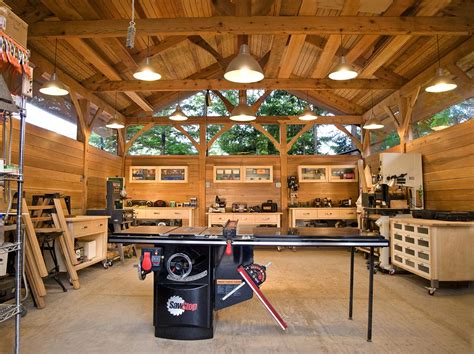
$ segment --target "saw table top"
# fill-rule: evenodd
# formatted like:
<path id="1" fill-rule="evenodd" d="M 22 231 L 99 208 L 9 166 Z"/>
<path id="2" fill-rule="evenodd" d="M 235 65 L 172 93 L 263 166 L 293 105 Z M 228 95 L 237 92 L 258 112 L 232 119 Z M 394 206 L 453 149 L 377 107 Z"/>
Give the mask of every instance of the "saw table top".
<path id="1" fill-rule="evenodd" d="M 232 244 L 236 245 L 306 247 L 381 247 L 387 247 L 389 242 L 381 236 L 365 236 L 358 228 L 292 228 L 286 229 L 270 227 L 262 227 L 240 226 L 237 230 L 237 236 L 232 239 Z M 226 241 L 222 234 L 222 227 L 175 227 L 153 226 L 137 226 L 114 233 L 109 236 L 109 242 L 124 243 L 165 244 L 178 244 L 225 245 Z"/>

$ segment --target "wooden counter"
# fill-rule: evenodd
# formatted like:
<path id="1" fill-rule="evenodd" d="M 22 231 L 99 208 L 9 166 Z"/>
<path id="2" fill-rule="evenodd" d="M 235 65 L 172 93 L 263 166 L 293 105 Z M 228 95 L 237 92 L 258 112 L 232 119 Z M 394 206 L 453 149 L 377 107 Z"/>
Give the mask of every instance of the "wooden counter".
<path id="1" fill-rule="evenodd" d="M 289 208 L 289 219 L 290 227 L 296 227 L 297 220 L 353 220 L 357 219 L 356 208 L 347 207 L 339 208 L 323 208 L 303 207 L 299 208 Z"/>
<path id="2" fill-rule="evenodd" d="M 73 267 L 77 270 L 84 268 L 96 263 L 106 261 L 107 255 L 108 225 L 108 220 L 109 216 L 76 216 L 74 217 L 67 217 L 66 220 L 72 239 L 72 245 L 77 240 L 81 242 L 94 241 L 96 242 L 96 256 L 92 259 L 78 264 Z"/>
<path id="3" fill-rule="evenodd" d="M 137 220 L 171 220 L 178 219 L 182 220 L 184 226 L 194 226 L 194 212 L 196 208 L 192 207 L 136 207 L 134 208 L 125 208 L 128 209 L 133 209 Z"/>
<path id="4" fill-rule="evenodd" d="M 229 220 L 237 220 L 239 223 L 239 225 L 274 225 L 277 227 L 281 227 L 281 212 L 273 212 L 251 213 L 246 212 L 244 213 L 234 213 L 230 212 L 228 213 L 206 213 L 208 216 L 208 227 L 215 225 L 223 225 Z"/>
<path id="5" fill-rule="evenodd" d="M 390 234 L 392 258 L 392 264 L 418 275 L 431 281 L 430 295 L 437 289 L 439 281 L 474 281 L 474 260 L 473 256 L 474 244 L 474 222 L 455 222 L 401 217 L 403 218 L 391 218 L 390 223 Z"/>

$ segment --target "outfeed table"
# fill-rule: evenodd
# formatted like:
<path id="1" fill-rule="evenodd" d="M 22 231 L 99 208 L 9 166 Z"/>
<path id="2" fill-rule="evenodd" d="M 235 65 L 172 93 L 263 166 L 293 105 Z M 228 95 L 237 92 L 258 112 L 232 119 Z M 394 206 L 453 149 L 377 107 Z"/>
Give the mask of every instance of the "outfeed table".
<path id="1" fill-rule="evenodd" d="M 285 229 L 265 227 L 257 228 L 242 227 L 236 228 L 234 224 L 224 228 L 144 226 L 133 227 L 109 236 L 109 242 L 145 244 L 152 248 L 143 248 L 139 266 L 139 275 L 143 280 L 147 273 L 154 272 L 154 314 L 155 336 L 174 339 L 204 339 L 213 337 L 213 311 L 228 307 L 251 298 L 254 292 L 283 330 L 287 328 L 285 323 L 258 288 L 265 279 L 265 267 L 253 263 L 253 247 L 258 246 L 303 247 L 342 247 L 351 249 L 350 262 L 349 319 L 352 319 L 353 307 L 354 257 L 355 247 L 370 247 L 369 268 L 368 322 L 367 340 L 371 341 L 372 335 L 374 247 L 388 247 L 388 240 L 382 237 L 364 236 L 358 229 L 346 228 L 301 228 Z"/>

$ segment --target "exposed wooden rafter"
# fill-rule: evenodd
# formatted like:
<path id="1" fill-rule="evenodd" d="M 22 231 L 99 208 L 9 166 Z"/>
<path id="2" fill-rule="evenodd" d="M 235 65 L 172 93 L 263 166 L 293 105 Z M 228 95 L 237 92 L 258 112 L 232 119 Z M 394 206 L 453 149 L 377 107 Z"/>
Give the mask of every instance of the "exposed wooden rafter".
<path id="1" fill-rule="evenodd" d="M 306 79 L 302 78 L 294 79 L 264 79 L 258 82 L 246 84 L 241 84 L 228 81 L 222 78 L 217 79 L 199 79 L 177 80 L 162 80 L 151 82 L 140 81 L 136 80 L 122 81 L 112 81 L 89 87 L 95 91 L 117 91 L 121 92 L 132 91 L 136 92 L 143 91 L 197 91 L 210 89 L 211 90 L 242 90 L 261 89 L 270 90 L 274 89 L 291 90 L 325 90 L 348 89 L 390 89 L 394 90 L 400 87 L 392 82 L 380 80 L 358 79 L 343 81 L 337 81 L 329 79 Z"/>
<path id="2" fill-rule="evenodd" d="M 359 125 L 363 122 L 361 116 L 342 115 L 340 116 L 321 116 L 312 124 L 341 124 L 348 125 L 350 124 Z M 158 125 L 168 125 L 183 124 L 181 123 L 176 123 L 170 120 L 167 116 L 159 117 L 152 117 L 150 116 L 146 117 L 126 118 L 126 125 L 142 125 L 150 123 Z M 262 124 L 277 124 L 282 122 L 299 125 L 308 123 L 303 121 L 299 120 L 297 116 L 257 116 L 255 123 Z M 204 124 L 226 124 L 231 122 L 228 116 L 195 116 L 193 117 L 189 117 L 185 124 L 189 125 L 206 123 Z M 253 122 L 239 122 L 239 124 L 250 124 Z"/>
<path id="3" fill-rule="evenodd" d="M 254 17 L 205 17 L 181 18 L 138 19 L 136 22 L 137 32 L 147 35 L 162 35 L 166 36 L 183 35 L 242 34 L 300 34 L 304 35 L 315 34 L 372 34 L 398 36 L 396 35 L 453 35 L 460 36 L 473 34 L 471 18 L 465 17 L 411 17 L 345 16 L 343 21 L 339 20 L 335 21 L 333 17 L 311 16 L 256 16 Z M 87 38 L 110 37 L 126 37 L 129 20 L 125 19 L 110 20 L 55 21 L 44 21 L 33 24 L 29 27 L 29 39 L 48 38 Z"/>

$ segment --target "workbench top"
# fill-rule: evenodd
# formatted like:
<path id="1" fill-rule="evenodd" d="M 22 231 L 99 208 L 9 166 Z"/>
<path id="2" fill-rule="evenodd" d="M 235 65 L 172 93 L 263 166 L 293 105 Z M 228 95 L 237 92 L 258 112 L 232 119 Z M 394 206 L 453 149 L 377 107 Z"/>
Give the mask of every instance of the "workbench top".
<path id="1" fill-rule="evenodd" d="M 452 227 L 450 226 L 465 227 L 470 226 L 470 227 L 474 226 L 474 222 L 452 221 L 435 220 L 431 219 L 425 219 L 405 217 L 395 217 L 390 219 L 391 222 L 400 222 L 420 225 L 431 226 L 447 226 Z"/>
<path id="2" fill-rule="evenodd" d="M 64 219 L 68 222 L 77 222 L 90 221 L 101 220 L 110 218 L 111 217 L 106 215 L 102 216 L 95 216 L 83 215 L 79 215 L 77 216 L 67 217 Z"/>

